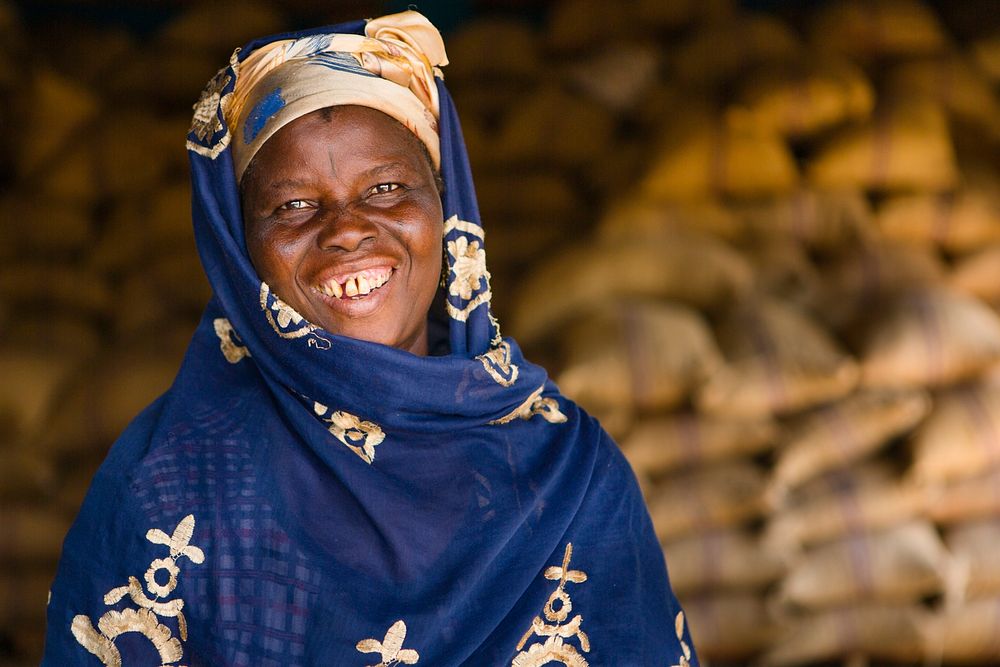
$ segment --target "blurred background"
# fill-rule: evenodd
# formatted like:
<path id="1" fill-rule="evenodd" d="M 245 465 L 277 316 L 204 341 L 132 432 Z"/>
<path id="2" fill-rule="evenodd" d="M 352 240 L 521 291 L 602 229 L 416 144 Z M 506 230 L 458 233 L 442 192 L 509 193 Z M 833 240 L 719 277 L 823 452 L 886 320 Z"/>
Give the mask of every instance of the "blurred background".
<path id="1" fill-rule="evenodd" d="M 444 31 L 451 63 L 444 72 L 463 121 L 488 239 L 496 313 L 509 333 L 617 438 L 640 478 L 702 661 L 710 665 L 1000 664 L 1000 2 L 651 0 L 453 0 L 418 5 Z M 45 601 L 62 541 L 96 467 L 127 422 L 169 385 L 209 292 L 194 249 L 184 140 L 198 92 L 237 46 L 253 36 L 405 9 L 406 3 L 364 1 L 0 0 L 0 417 L 7 426 L 0 436 L 0 666 L 38 664 L 44 631 Z"/>

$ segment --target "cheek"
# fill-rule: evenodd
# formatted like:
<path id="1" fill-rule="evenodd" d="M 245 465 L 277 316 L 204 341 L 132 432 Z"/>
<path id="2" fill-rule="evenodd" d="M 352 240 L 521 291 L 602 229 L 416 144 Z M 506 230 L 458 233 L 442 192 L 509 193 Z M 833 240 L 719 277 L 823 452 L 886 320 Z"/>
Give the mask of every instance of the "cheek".
<path id="1" fill-rule="evenodd" d="M 293 235 L 277 232 L 264 226 L 259 226 L 247 229 L 247 248 L 252 263 L 263 280 L 276 286 L 288 279 L 293 272 L 300 252 L 301 239 Z"/>

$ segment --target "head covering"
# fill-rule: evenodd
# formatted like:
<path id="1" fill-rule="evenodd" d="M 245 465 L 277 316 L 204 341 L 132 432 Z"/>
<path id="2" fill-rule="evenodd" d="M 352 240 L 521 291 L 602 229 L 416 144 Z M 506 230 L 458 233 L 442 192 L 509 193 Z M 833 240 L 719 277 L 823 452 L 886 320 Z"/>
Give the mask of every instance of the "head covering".
<path id="1" fill-rule="evenodd" d="M 455 109 L 440 79 L 436 79 L 447 269 L 445 298 L 450 355 L 430 358 L 324 331 L 295 312 L 258 277 L 246 251 L 232 143 L 240 138 L 225 118 L 247 61 L 271 45 L 362 34 L 366 24 L 358 22 L 251 42 L 210 83 L 197 106 L 189 139 L 196 242 L 214 293 L 173 387 L 138 417 L 112 447 L 66 540 L 49 607 L 45 664 L 166 665 L 479 665 L 696 664 L 682 612 L 670 590 L 663 557 L 633 474 L 615 445 L 594 420 L 561 395 L 542 369 L 524 360 L 514 340 L 502 338 L 490 310 L 490 282 L 474 190 Z"/>

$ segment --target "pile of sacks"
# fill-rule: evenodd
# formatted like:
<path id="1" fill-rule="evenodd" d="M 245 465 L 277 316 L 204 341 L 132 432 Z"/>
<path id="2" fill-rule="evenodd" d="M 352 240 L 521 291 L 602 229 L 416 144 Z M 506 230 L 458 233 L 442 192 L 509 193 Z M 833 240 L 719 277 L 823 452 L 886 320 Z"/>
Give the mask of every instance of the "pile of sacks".
<path id="1" fill-rule="evenodd" d="M 614 189 L 595 231 L 581 240 L 564 232 L 519 286 L 510 331 L 547 358 L 561 388 L 602 420 L 638 473 L 700 656 L 714 664 L 806 665 L 847 661 L 997 664 L 1000 655 L 995 631 L 1000 600 L 996 541 L 1000 535 L 1000 178 L 995 158 L 1000 136 L 995 37 L 958 48 L 937 16 L 916 0 L 879 0 L 825 4 L 796 29 L 771 17 L 735 12 L 703 20 L 660 53 L 658 75 L 630 110 L 637 124 L 654 109 L 660 131 L 645 138 L 646 160 L 627 188 Z M 552 16 L 601 12 L 601 3 L 571 0 Z M 655 3 L 636 3 L 640 15 Z"/>

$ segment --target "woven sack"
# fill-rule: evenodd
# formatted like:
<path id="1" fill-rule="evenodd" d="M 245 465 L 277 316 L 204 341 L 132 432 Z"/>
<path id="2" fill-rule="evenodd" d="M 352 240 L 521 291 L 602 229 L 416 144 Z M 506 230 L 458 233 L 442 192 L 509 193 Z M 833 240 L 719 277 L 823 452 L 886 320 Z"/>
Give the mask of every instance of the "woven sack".
<path id="1" fill-rule="evenodd" d="M 731 528 L 701 532 L 668 542 L 663 545 L 673 591 L 682 598 L 695 593 L 708 592 L 716 593 L 724 591 L 759 591 L 780 578 L 785 571 L 786 559 L 783 553 L 764 544 L 749 529 Z"/>
<path id="2" fill-rule="evenodd" d="M 947 525 L 976 519 L 989 518 L 1000 515 L 1000 469 L 994 469 L 978 476 L 955 480 L 951 482 L 934 484 L 924 484 L 919 487 L 924 495 L 924 510 L 928 518 L 937 523 Z"/>
<path id="3" fill-rule="evenodd" d="M 630 3 L 621 5 L 595 0 L 560 0 L 551 6 L 545 32 L 546 45 L 551 50 L 567 53 L 577 53 L 596 47 L 612 38 L 633 36 L 637 30 L 642 30 L 643 26 L 635 22 L 631 12 L 635 9 Z"/>
<path id="4" fill-rule="evenodd" d="M 746 13 L 736 15 L 730 20 L 706 25 L 686 39 L 671 45 L 672 75 L 687 87 L 698 89 L 713 89 L 733 79 L 748 68 L 767 62 L 790 62 L 800 56 L 802 47 L 799 38 L 789 26 L 778 19 L 767 15 Z"/>
<path id="5" fill-rule="evenodd" d="M 565 175 L 550 169 L 525 169 L 486 173 L 477 178 L 477 195 L 480 207 L 484 215 L 503 224 L 522 226 L 521 221 L 530 220 L 564 229 L 569 225 L 578 225 L 581 219 L 586 219 L 587 212 L 572 184 Z"/>
<path id="6" fill-rule="evenodd" d="M 641 182 L 641 196 L 656 200 L 681 200 L 700 199 L 719 195 L 749 198 L 789 194 L 798 183 L 798 171 L 791 152 L 779 135 L 751 124 L 739 124 L 694 113 L 674 118 L 654 154 L 648 172 Z"/>
<path id="7" fill-rule="evenodd" d="M 540 60 L 538 35 L 529 22 L 508 18 L 490 17 L 476 19 L 463 23 L 460 28 L 448 36 L 447 48 L 449 60 L 447 71 L 449 88 L 456 86 L 482 84 L 484 80 L 491 82 L 504 79 L 533 80 L 537 78 Z M 503 48 L 491 48 L 491 45 L 503 45 Z M 462 110 L 464 122 L 465 108 L 459 106 Z"/>
<path id="8" fill-rule="evenodd" d="M 728 593 L 682 598 L 682 604 L 688 621 L 688 625 L 698 657 L 702 664 L 707 664 L 711 661 L 742 663 L 769 645 L 774 638 L 776 628 L 766 612 L 764 602 L 759 595 L 751 593 Z"/>
<path id="9" fill-rule="evenodd" d="M 949 482 L 980 475 L 1000 465 L 1000 388 L 984 386 L 965 386 L 943 392 L 936 397 L 933 409 L 928 418 L 912 438 L 913 463 L 910 473 L 917 483 L 936 483 Z"/>
<path id="10" fill-rule="evenodd" d="M 926 59 L 902 63 L 891 72 L 887 85 L 894 95 L 912 95 L 921 96 L 941 105 L 956 119 L 985 132 L 987 137 L 997 138 L 996 132 L 1000 129 L 1000 104 L 988 78 L 966 59 L 960 56 Z"/>
<path id="11" fill-rule="evenodd" d="M 177 109 L 180 104 L 191 104 L 191 100 L 197 100 L 206 83 L 218 72 L 220 64 L 227 61 L 227 53 L 232 53 L 233 44 L 243 44 L 247 40 L 241 39 L 230 43 L 226 51 L 197 48 L 189 44 L 170 47 L 154 46 L 136 52 L 112 69 L 103 82 L 103 87 L 111 99 L 140 99 L 148 103 L 156 104 L 163 108 Z M 208 7 L 220 6 L 209 2 Z"/>
<path id="12" fill-rule="evenodd" d="M 566 76 L 575 88 L 617 113 L 626 113 L 633 109 L 657 81 L 661 65 L 661 49 L 655 44 L 628 40 L 624 42 L 604 45 L 599 52 L 575 63 L 567 69 Z"/>
<path id="13" fill-rule="evenodd" d="M 0 227 L 0 252 L 3 256 L 14 258 L 22 254 L 57 254 L 68 255 L 90 246 L 95 231 L 89 209 L 76 203 L 18 193 L 9 195 L 0 200 L 0 219 L 3 223 Z"/>
<path id="14" fill-rule="evenodd" d="M 772 489 L 777 492 L 796 487 L 825 472 L 845 468 L 873 454 L 894 438 L 909 431 L 926 416 L 931 406 L 929 397 L 923 391 L 875 392 L 859 392 L 838 403 L 824 407 L 800 419 L 789 428 L 778 451 L 772 479 Z"/>
<path id="15" fill-rule="evenodd" d="M 660 29 L 675 29 L 695 23 L 716 24 L 724 20 L 733 18 L 737 12 L 734 0 L 671 0 L 667 2 L 660 0 L 635 0 L 634 5 L 635 18 L 644 24 Z"/>
<path id="16" fill-rule="evenodd" d="M 967 522 L 950 527 L 945 533 L 945 544 L 955 561 L 962 570 L 962 580 L 965 584 L 962 592 L 966 598 L 978 598 L 990 596 L 1000 596 L 1000 563 L 997 558 L 997 546 L 1000 542 L 1000 518 L 991 518 L 982 520 Z"/>
<path id="17" fill-rule="evenodd" d="M 972 57 L 979 68 L 994 84 L 1000 82 L 1000 33 L 994 33 L 993 35 L 984 37 L 973 41 L 970 49 Z"/>
<path id="18" fill-rule="evenodd" d="M 7 627 L 29 625 L 39 625 L 44 626 L 49 592 L 55 573 L 47 568 L 18 568 L 6 568 L 0 575 L 0 627 Z"/>
<path id="19" fill-rule="evenodd" d="M 603 242 L 626 238 L 631 235 L 668 234 L 674 230 L 689 231 L 713 236 L 728 241 L 737 241 L 743 236 L 742 221 L 727 207 L 714 200 L 709 199 L 694 201 L 658 202 L 627 197 L 611 204 L 598 222 L 598 234 Z"/>
<path id="20" fill-rule="evenodd" d="M 255 0 L 226 0 L 217 2 L 192 4 L 184 11 L 176 16 L 160 29 L 157 40 L 162 45 L 177 48 L 200 49 L 228 54 L 234 47 L 258 36 L 277 33 L 286 28 L 285 20 L 272 3 L 262 2 Z"/>
<path id="21" fill-rule="evenodd" d="M 929 289 L 905 295 L 889 305 L 883 316 L 870 327 L 861 345 L 863 383 L 867 386 L 884 388 L 949 384 L 975 376 L 1000 359 L 1000 318 L 985 305 L 964 295 L 946 289 Z"/>
<path id="22" fill-rule="evenodd" d="M 494 157 L 498 162 L 518 164 L 548 164 L 564 167 L 577 167 L 598 159 L 611 150 L 615 132 L 615 117 L 598 102 L 576 94 L 572 94 L 555 86 L 542 86 L 521 100 L 511 110 L 501 124 L 493 147 Z"/>
<path id="23" fill-rule="evenodd" d="M 914 190 L 940 191 L 954 187 L 958 179 L 954 152 L 945 115 L 938 106 L 920 100 L 905 100 L 881 111 L 868 123 L 843 128 L 824 141 L 807 163 L 806 172 L 810 183 L 823 189 Z"/>
<path id="24" fill-rule="evenodd" d="M 49 508 L 25 504 L 5 504 L 0 510 L 0 523 L 4 528 L 4 538 L 0 543 L 0 563 L 8 567 L 15 563 L 36 565 L 41 564 L 54 564 L 59 558 L 63 540 L 70 526 L 70 518 Z"/>
<path id="25" fill-rule="evenodd" d="M 52 486 L 55 475 L 51 462 L 32 452 L 13 446 L 0 447 L 0 501 L 36 498 Z"/>
<path id="26" fill-rule="evenodd" d="M 777 424 L 769 418 L 743 419 L 686 413 L 653 418 L 638 422 L 621 443 L 622 450 L 635 471 L 655 475 L 702 463 L 712 463 L 757 454 L 773 446 L 777 433 Z"/>
<path id="27" fill-rule="evenodd" d="M 768 238 L 759 238 L 748 244 L 743 248 L 754 269 L 755 280 L 758 293 L 792 306 L 806 310 L 818 309 L 821 305 L 823 290 L 822 278 L 804 246 L 791 238 L 783 238 L 776 235 Z"/>
<path id="28" fill-rule="evenodd" d="M 943 609 L 932 618 L 929 627 L 927 645 L 927 652 L 929 656 L 946 664 L 994 665 L 1000 661 L 1000 633 L 996 632 L 1000 624 L 1000 596 L 990 596 L 967 601 L 961 606 Z"/>
<path id="29" fill-rule="evenodd" d="M 79 360 L 54 354 L 50 351 L 25 349 L 7 348 L 0 352 L 0 377 L 4 378 L 0 385 L 0 414 L 5 415 L 5 439 L 22 438 L 32 434 L 47 423 L 50 413 L 55 407 L 54 401 L 61 388 L 78 369 Z"/>
<path id="30" fill-rule="evenodd" d="M 558 384 L 564 393 L 584 406 L 633 407 L 641 411 L 670 409 L 683 402 L 722 361 L 708 326 L 697 312 L 684 306 L 653 303 L 628 303 L 605 307 L 563 331 L 568 360 L 558 378 Z"/>
<path id="31" fill-rule="evenodd" d="M 105 76 L 120 63 L 130 58 L 137 48 L 136 40 L 124 25 L 101 25 L 88 21 L 47 22 L 43 35 L 33 34 L 32 41 L 44 56 L 46 62 L 61 74 L 75 81 L 86 82 L 90 87 L 99 89 Z"/>
<path id="32" fill-rule="evenodd" d="M 785 136 L 795 138 L 811 136 L 826 128 L 843 122 L 863 120 L 869 116 L 874 106 L 874 91 L 863 71 L 846 61 L 814 65 L 792 64 L 774 65 L 757 71 L 744 78 L 729 113 Z"/>
<path id="33" fill-rule="evenodd" d="M 663 543 L 700 531 L 734 526 L 760 516 L 765 510 L 764 492 L 765 482 L 763 471 L 752 463 L 735 461 L 677 473 L 660 481 L 648 502 L 649 509 L 657 535 Z"/>
<path id="34" fill-rule="evenodd" d="M 868 202 L 860 191 L 822 191 L 810 189 L 799 189 L 785 197 L 776 200 L 737 204 L 731 207 L 747 235 L 757 238 L 780 238 L 793 239 L 811 248 L 822 249 L 839 249 L 852 242 L 865 237 L 871 225 L 872 214 Z"/>
<path id="35" fill-rule="evenodd" d="M 777 593 L 779 603 L 813 610 L 827 608 L 865 601 L 875 601 L 893 603 L 910 602 L 941 591 L 947 554 L 939 537 L 931 524 L 924 522 L 910 522 L 880 533 L 862 533 L 814 548 L 791 566 Z"/>
<path id="36" fill-rule="evenodd" d="M 109 312 L 113 304 L 112 292 L 106 280 L 96 273 L 85 268 L 62 262 L 49 262 L 40 260 L 22 261 L 15 263 L 8 263 L 0 268 L 0 294 L 4 295 L 4 304 L 22 313 L 58 313 L 85 316 L 99 316 Z"/>
<path id="37" fill-rule="evenodd" d="M 890 56 L 911 56 L 942 52 L 946 48 L 948 41 L 945 31 L 931 9 L 918 0 L 843 0 L 829 3 L 814 15 L 811 30 L 812 41 L 822 51 L 831 51 L 866 60 Z"/>
<path id="38" fill-rule="evenodd" d="M 90 318 L 58 312 L 47 314 L 43 312 L 23 315 L 3 323 L 1 329 L 4 347 L 34 353 L 42 353 L 52 356 L 77 360 L 85 360 L 90 358 L 99 350 L 103 343 L 102 331 Z"/>
<path id="39" fill-rule="evenodd" d="M 880 233 L 887 241 L 917 244 L 933 244 L 951 253 L 964 253 L 980 249 L 986 244 L 1000 242 L 1000 188 L 966 187 L 955 193 L 907 195 L 889 198 L 879 207 L 875 219 L 875 223 Z"/>
<path id="40" fill-rule="evenodd" d="M 211 297 L 211 289 L 201 268 L 200 260 L 192 247 L 183 250 L 165 253 L 156 257 L 142 269 L 124 277 L 119 287 L 119 306 L 115 311 L 114 323 L 116 331 L 120 334 L 136 332 L 155 324 L 169 324 L 170 320 L 187 320 L 193 327 L 197 322 L 201 312 Z M 183 290 L 176 289 L 176 285 L 185 285 Z"/>
<path id="41" fill-rule="evenodd" d="M 135 195 L 150 193 L 159 196 L 158 187 L 172 168 L 183 169 L 185 156 L 177 140 L 177 136 L 184 136 L 190 125 L 186 119 L 176 117 L 164 118 L 142 109 L 120 109 L 111 117 L 97 124 L 88 139 L 93 147 L 95 172 L 98 184 L 102 191 L 110 196 Z M 180 210 L 179 221 L 190 227 L 190 196 L 187 197 L 187 209 Z"/>
<path id="42" fill-rule="evenodd" d="M 594 309 L 595 304 L 618 301 L 627 297 L 670 299 L 700 308 L 709 308 L 731 299 L 748 288 L 752 279 L 750 267 L 738 253 L 726 245 L 705 235 L 675 231 L 665 234 L 634 234 L 616 241 L 576 245 L 548 258 L 519 285 L 520 299 L 513 313 L 513 327 L 518 338 L 525 341 L 536 340 L 570 318 Z"/>
<path id="43" fill-rule="evenodd" d="M 927 614 L 921 607 L 914 605 L 891 605 L 880 603 L 871 603 L 790 617 L 783 621 L 777 638 L 770 649 L 755 663 L 761 667 L 782 667 L 842 660 L 858 655 L 915 665 L 920 664 L 924 656 L 924 650 Z"/>
<path id="44" fill-rule="evenodd" d="M 837 256 L 822 264 L 820 270 L 823 276 L 824 294 L 817 312 L 820 318 L 832 328 L 854 342 L 865 320 L 884 317 L 885 304 L 898 299 L 903 294 L 916 288 L 940 285 L 945 279 L 945 266 L 933 247 L 901 245 L 878 241 L 844 247 Z"/>
<path id="45" fill-rule="evenodd" d="M 731 314 L 721 327 L 718 336 L 726 361 L 725 366 L 711 376 L 696 397 L 697 406 L 706 413 L 746 416 L 757 416 L 798 411 L 814 405 L 838 399 L 850 393 L 859 378 L 857 366 L 818 325 L 796 309 L 772 300 L 761 300 L 754 303 L 747 302 Z"/>
<path id="46" fill-rule="evenodd" d="M 871 462 L 829 474 L 810 482 L 797 491 L 779 499 L 779 509 L 771 515 L 765 530 L 765 542 L 786 549 L 808 546 L 841 538 L 847 534 L 883 530 L 900 523 L 919 517 L 924 506 L 925 493 L 913 485 L 902 483 L 893 469 L 877 462 Z"/>
<path id="47" fill-rule="evenodd" d="M 1000 251 L 1000 243 L 995 243 L 979 251 L 958 259 L 948 279 L 949 285 L 959 291 L 992 304 L 1000 303 Z"/>

